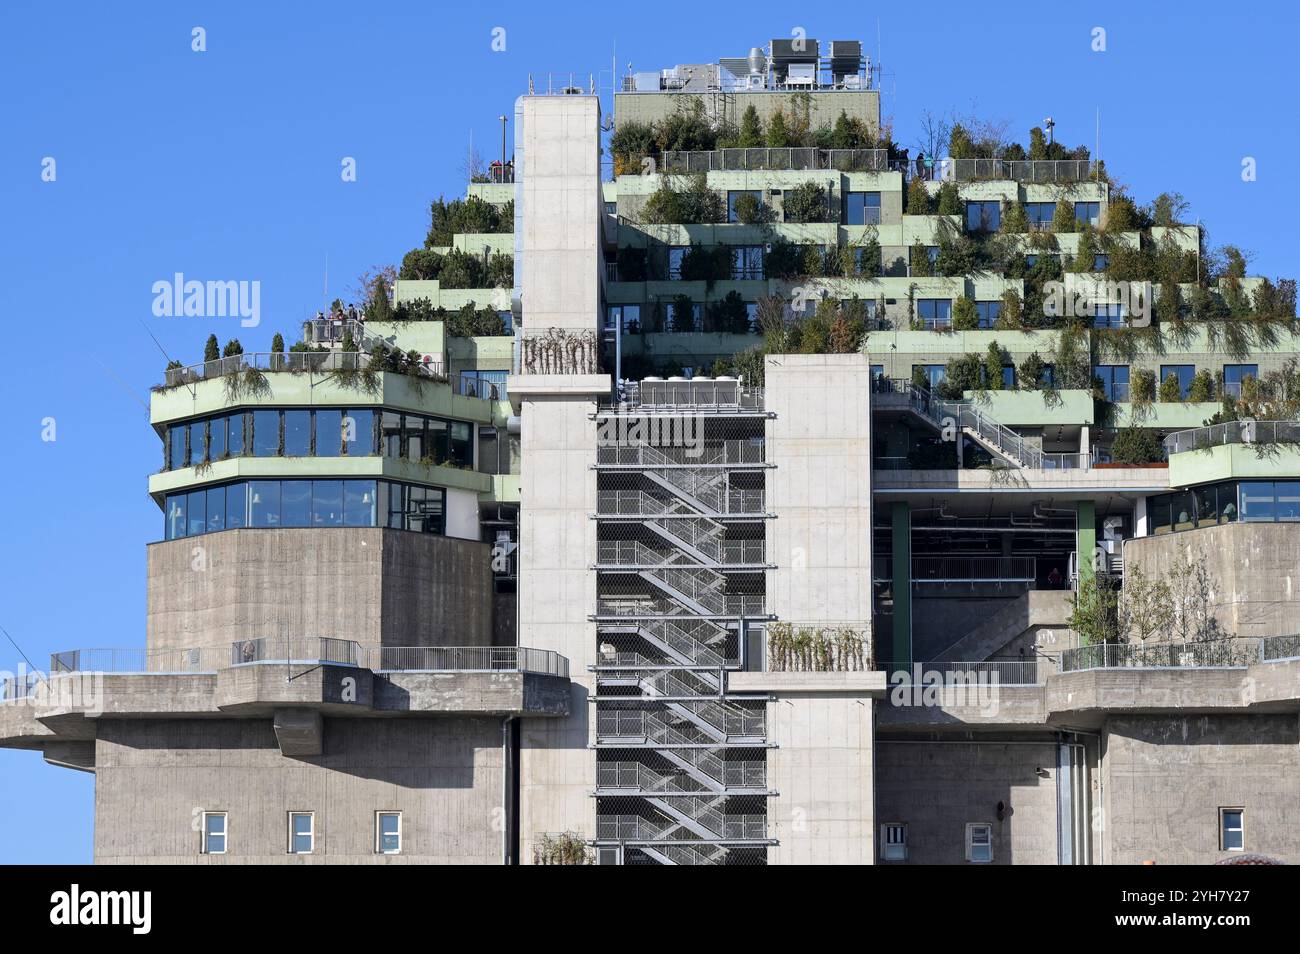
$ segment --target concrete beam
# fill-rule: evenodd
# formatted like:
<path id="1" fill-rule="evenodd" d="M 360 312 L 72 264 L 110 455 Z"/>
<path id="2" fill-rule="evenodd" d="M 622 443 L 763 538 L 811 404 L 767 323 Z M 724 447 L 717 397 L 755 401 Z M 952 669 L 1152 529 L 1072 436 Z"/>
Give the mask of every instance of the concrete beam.
<path id="1" fill-rule="evenodd" d="M 300 708 L 284 708 L 274 710 L 273 727 L 282 756 L 298 758 L 322 755 L 323 749 L 323 720 L 320 711 Z"/>

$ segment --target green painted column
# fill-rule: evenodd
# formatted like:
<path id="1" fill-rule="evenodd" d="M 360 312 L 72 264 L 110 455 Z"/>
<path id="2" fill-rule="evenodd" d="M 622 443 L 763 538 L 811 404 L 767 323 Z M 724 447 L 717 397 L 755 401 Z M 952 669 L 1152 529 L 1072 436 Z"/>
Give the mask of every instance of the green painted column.
<path id="1" fill-rule="evenodd" d="M 892 565 L 893 617 L 892 650 L 893 670 L 910 669 L 912 661 L 912 625 L 910 571 L 911 567 L 910 508 L 906 501 L 894 501 L 892 505 Z"/>
<path id="2" fill-rule="evenodd" d="M 1076 541 L 1077 563 L 1080 583 L 1094 575 L 1094 554 L 1096 546 L 1096 532 L 1095 501 L 1089 500 L 1077 502 L 1076 533 Z"/>

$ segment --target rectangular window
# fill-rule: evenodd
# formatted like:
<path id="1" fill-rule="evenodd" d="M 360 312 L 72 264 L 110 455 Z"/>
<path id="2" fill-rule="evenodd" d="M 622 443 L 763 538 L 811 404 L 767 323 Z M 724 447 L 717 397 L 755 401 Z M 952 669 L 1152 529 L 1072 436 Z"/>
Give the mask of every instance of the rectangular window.
<path id="1" fill-rule="evenodd" d="M 187 466 L 186 446 L 188 433 L 188 428 L 183 425 L 172 425 L 168 430 L 168 469 L 173 470 Z"/>
<path id="2" fill-rule="evenodd" d="M 966 230 L 974 232 L 994 232 L 1000 228 L 1000 220 L 1001 204 L 999 200 L 983 200 L 979 201 L 967 201 L 966 206 Z"/>
<path id="3" fill-rule="evenodd" d="M 281 435 L 280 426 L 280 411 L 258 410 L 252 412 L 253 426 L 253 455 L 259 457 L 266 457 L 277 456 L 279 452 Z"/>
<path id="4" fill-rule="evenodd" d="M 1002 303 L 1001 300 L 975 301 L 980 329 L 992 329 L 1000 316 Z"/>
<path id="5" fill-rule="evenodd" d="M 394 459 L 402 458 L 402 414 L 384 410 L 381 421 L 381 443 L 383 456 Z"/>
<path id="6" fill-rule="evenodd" d="M 192 536 L 201 534 L 206 531 L 206 491 L 199 490 L 190 492 L 187 496 L 187 527 L 186 536 Z"/>
<path id="7" fill-rule="evenodd" d="M 1094 377 L 1100 380 L 1102 390 L 1108 400 L 1112 402 L 1126 402 L 1129 398 L 1129 366 L 1107 365 L 1099 365 L 1094 368 Z"/>
<path id="8" fill-rule="evenodd" d="M 942 364 L 927 364 L 925 365 L 913 365 L 913 379 L 915 380 L 917 371 L 919 370 L 931 389 L 937 388 L 939 384 L 943 381 L 946 375 L 946 365 Z"/>
<path id="9" fill-rule="evenodd" d="M 669 330 L 673 332 L 695 332 L 700 330 L 702 315 L 702 307 L 699 303 L 671 302 L 667 307 L 669 326 Z"/>
<path id="10" fill-rule="evenodd" d="M 227 448 L 230 456 L 241 456 L 245 450 L 245 440 L 246 412 L 239 412 L 227 416 Z"/>
<path id="11" fill-rule="evenodd" d="M 227 529 L 235 529 L 247 526 L 247 499 L 248 485 L 244 483 L 237 483 L 226 486 L 226 496 L 225 519 Z"/>
<path id="12" fill-rule="evenodd" d="M 1224 393 L 1236 397 L 1240 397 L 1242 393 L 1242 386 L 1247 377 L 1258 380 L 1258 366 L 1254 364 L 1233 364 L 1224 366 Z"/>
<path id="13" fill-rule="evenodd" d="M 1109 266 L 1109 262 L 1110 258 L 1108 254 L 1101 253 L 1094 254 L 1092 270 L 1095 272 L 1101 272 L 1106 270 Z"/>
<path id="14" fill-rule="evenodd" d="M 1275 522 L 1275 500 L 1272 482 L 1257 482 L 1251 481 L 1241 483 L 1242 520 L 1249 522 Z"/>
<path id="15" fill-rule="evenodd" d="M 763 246 L 734 246 L 732 250 L 732 279 L 737 281 L 744 280 L 762 280 L 764 276 L 764 269 L 763 258 L 764 250 Z"/>
<path id="16" fill-rule="evenodd" d="M 288 853 L 295 854 L 312 854 L 314 849 L 314 812 L 288 812 Z"/>
<path id="17" fill-rule="evenodd" d="M 1047 228 L 1051 225 L 1055 211 L 1056 204 L 1052 202 L 1027 202 L 1025 206 L 1026 215 L 1031 228 Z"/>
<path id="18" fill-rule="evenodd" d="M 736 200 L 743 196 L 748 195 L 761 203 L 761 191 L 757 190 L 729 190 L 727 203 L 728 211 L 728 216 L 727 221 L 732 224 L 740 221 L 736 211 Z"/>
<path id="19" fill-rule="evenodd" d="M 227 455 L 227 434 L 229 423 L 229 419 L 223 415 L 209 420 L 209 460 L 216 461 L 224 459 Z"/>
<path id="20" fill-rule="evenodd" d="M 280 527 L 280 482 L 271 480 L 249 482 L 251 527 Z"/>
<path id="21" fill-rule="evenodd" d="M 473 445 L 471 425 L 466 422 L 454 421 L 448 423 L 448 462 L 467 469 L 473 469 Z"/>
<path id="22" fill-rule="evenodd" d="M 407 451 L 406 456 L 411 462 L 421 462 L 427 455 L 431 461 L 436 458 L 434 452 L 426 447 L 425 438 L 425 418 L 408 414 L 404 416 L 403 427 Z"/>
<path id="23" fill-rule="evenodd" d="M 879 225 L 881 221 L 881 194 L 877 192 L 846 192 L 843 198 L 844 225 Z"/>
<path id="24" fill-rule="evenodd" d="M 855 270 L 858 275 L 874 277 L 880 274 L 881 266 L 880 251 L 878 247 L 871 249 L 864 247 L 853 247 L 853 254 Z M 874 251 L 876 256 L 872 259 L 866 259 L 863 254 L 869 251 Z"/>
<path id="25" fill-rule="evenodd" d="M 215 532 L 225 529 L 226 491 L 225 487 L 217 487 L 206 490 L 206 499 L 207 519 L 206 528 L 207 532 Z"/>
<path id="26" fill-rule="evenodd" d="M 991 824 L 984 824 L 971 823 L 966 825 L 966 861 L 973 863 L 989 863 L 993 861 L 991 838 Z"/>
<path id="27" fill-rule="evenodd" d="M 677 280 L 681 278 L 681 269 L 682 261 L 689 247 L 681 246 L 673 246 L 668 249 L 668 279 L 673 280 Z"/>
<path id="28" fill-rule="evenodd" d="M 1125 327 L 1125 309 L 1123 305 L 1118 303 L 1109 302 L 1093 304 L 1093 327 L 1098 328 L 1105 328 L 1116 329 Z"/>
<path id="29" fill-rule="evenodd" d="M 952 303 L 951 299 L 918 299 L 916 303 L 917 309 L 917 315 L 927 329 L 947 327 L 951 325 L 951 315 Z"/>
<path id="30" fill-rule="evenodd" d="M 1278 481 L 1274 483 L 1275 513 L 1277 521 L 1300 521 L 1300 482 L 1292 481 Z"/>
<path id="31" fill-rule="evenodd" d="M 228 833 L 227 820 L 227 812 L 204 812 L 202 833 L 201 852 L 205 854 L 225 854 L 227 850 Z"/>
<path id="32" fill-rule="evenodd" d="M 1014 390 L 1016 387 L 1016 367 L 1012 364 L 1004 364 L 1002 370 L 1002 386 L 1004 390 Z"/>
<path id="33" fill-rule="evenodd" d="M 166 514 L 166 540 L 178 539 L 185 537 L 186 525 L 186 496 L 182 494 L 167 495 L 165 500 Z"/>
<path id="34" fill-rule="evenodd" d="M 1244 851 L 1244 808 L 1220 808 L 1220 850 L 1227 851 Z"/>
<path id="35" fill-rule="evenodd" d="M 350 409 L 342 421 L 344 446 L 346 456 L 372 456 L 374 452 L 374 428 L 375 412 L 368 409 Z"/>
<path id="36" fill-rule="evenodd" d="M 319 457 L 338 457 L 342 452 L 342 433 L 343 411 L 332 409 L 315 411 L 315 455 Z"/>
<path id="37" fill-rule="evenodd" d="M 376 502 L 375 481 L 350 480 L 344 482 L 344 526 L 376 526 Z"/>
<path id="38" fill-rule="evenodd" d="M 1081 224 L 1087 223 L 1094 227 L 1099 226 L 1100 212 L 1100 203 L 1094 201 L 1074 202 L 1074 210 L 1076 221 Z"/>
<path id="39" fill-rule="evenodd" d="M 907 825 L 902 823 L 886 823 L 881 826 L 881 858 L 885 861 L 903 861 L 907 859 Z"/>
<path id="40" fill-rule="evenodd" d="M 206 431 L 206 421 L 196 421 L 189 424 L 189 438 L 188 465 L 193 466 L 203 463 L 206 459 L 206 443 L 205 439 Z"/>
<path id="41" fill-rule="evenodd" d="M 402 847 L 402 835 L 401 812 L 391 811 L 381 811 L 376 813 L 376 829 L 375 849 L 378 854 L 400 854 Z"/>
<path id="42" fill-rule="evenodd" d="M 280 500 L 281 506 L 280 525 L 284 527 L 308 527 L 311 523 L 311 480 L 285 480 L 280 483 Z"/>
<path id="43" fill-rule="evenodd" d="M 1162 365 L 1160 369 L 1160 384 L 1163 385 L 1166 380 L 1172 376 L 1178 382 L 1179 396 L 1180 400 L 1186 400 L 1189 395 L 1196 369 L 1194 365 Z"/>
<path id="44" fill-rule="evenodd" d="M 284 455 L 291 457 L 303 457 L 311 455 L 311 412 L 307 410 L 287 410 L 283 412 L 284 418 Z"/>
<path id="45" fill-rule="evenodd" d="M 312 485 L 312 527 L 338 527 L 344 525 L 343 480 L 313 480 Z"/>

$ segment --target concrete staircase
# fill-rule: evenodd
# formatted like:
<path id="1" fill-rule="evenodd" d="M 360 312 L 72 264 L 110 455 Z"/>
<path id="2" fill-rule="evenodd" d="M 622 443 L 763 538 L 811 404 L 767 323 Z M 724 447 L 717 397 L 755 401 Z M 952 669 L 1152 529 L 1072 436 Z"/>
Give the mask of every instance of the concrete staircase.
<path id="1" fill-rule="evenodd" d="M 1071 613 L 1073 592 L 1069 590 L 1030 590 L 978 625 L 931 661 L 938 662 L 975 662 L 989 659 L 1010 642 L 1027 630 L 1037 626 L 1064 626 Z"/>

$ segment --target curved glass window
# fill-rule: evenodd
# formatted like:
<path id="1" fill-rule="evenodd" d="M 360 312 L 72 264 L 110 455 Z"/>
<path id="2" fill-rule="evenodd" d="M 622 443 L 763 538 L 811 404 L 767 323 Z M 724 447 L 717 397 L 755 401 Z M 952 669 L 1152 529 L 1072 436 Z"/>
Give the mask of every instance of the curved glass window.
<path id="1" fill-rule="evenodd" d="M 450 464 L 472 470 L 474 459 L 473 427 L 469 422 L 369 408 L 361 409 L 319 408 L 243 410 L 169 426 L 164 439 L 166 469 L 174 470 L 202 463 L 205 459 L 213 462 L 246 454 L 258 457 L 295 457 L 384 456 L 432 465 Z"/>
<path id="2" fill-rule="evenodd" d="M 164 538 L 170 540 L 228 529 L 294 527 L 388 527 L 435 534 L 445 533 L 445 489 L 366 479 L 323 479 L 319 480 L 263 480 L 241 481 L 165 497 Z"/>

